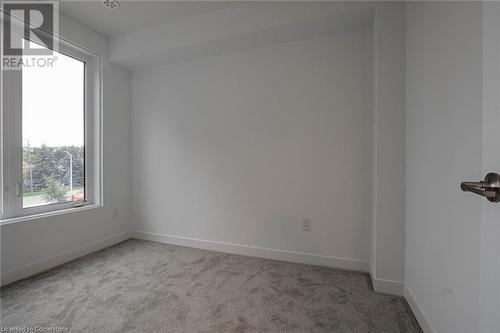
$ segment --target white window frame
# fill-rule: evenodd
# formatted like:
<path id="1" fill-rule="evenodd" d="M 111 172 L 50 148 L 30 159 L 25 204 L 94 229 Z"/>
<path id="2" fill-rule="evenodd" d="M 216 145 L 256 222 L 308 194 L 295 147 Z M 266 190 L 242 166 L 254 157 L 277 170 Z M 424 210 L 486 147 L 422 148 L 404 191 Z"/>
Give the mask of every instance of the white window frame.
<path id="1" fill-rule="evenodd" d="M 0 142 L 0 224 L 4 224 L 68 213 L 103 206 L 102 156 L 102 57 L 90 50 L 64 38 L 55 36 L 59 42 L 59 52 L 81 61 L 85 63 L 85 82 L 84 111 L 85 117 L 84 130 L 85 188 L 85 200 L 76 202 L 68 202 L 49 204 L 41 206 L 23 208 L 22 173 L 22 70 L 6 70 L 2 69 L 0 77 L 1 82 L 0 101 L 0 126 L 1 130 Z"/>

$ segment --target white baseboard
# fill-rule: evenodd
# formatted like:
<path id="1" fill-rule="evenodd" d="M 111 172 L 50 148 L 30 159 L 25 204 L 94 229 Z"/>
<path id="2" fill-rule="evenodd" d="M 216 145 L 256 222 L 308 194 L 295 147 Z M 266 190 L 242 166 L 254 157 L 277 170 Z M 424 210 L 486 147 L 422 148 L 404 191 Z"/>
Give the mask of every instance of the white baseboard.
<path id="1" fill-rule="evenodd" d="M 50 257 L 22 266 L 10 271 L 1 274 L 0 283 L 2 286 L 13 282 L 33 275 L 62 264 L 86 255 L 112 245 L 131 238 L 129 231 L 123 233 L 117 234 L 111 236 L 85 245 L 57 255 Z"/>
<path id="2" fill-rule="evenodd" d="M 153 241 L 174 245 L 196 248 L 233 254 L 263 258 L 298 263 L 325 266 L 350 270 L 368 272 L 368 261 L 357 259 L 344 258 L 308 253 L 297 252 L 284 250 L 265 248 L 239 244 L 229 243 L 207 240 L 196 239 L 184 237 L 139 231 L 132 231 L 131 236 L 138 239 Z"/>
<path id="3" fill-rule="evenodd" d="M 402 296 L 404 295 L 404 284 L 402 281 L 398 281 L 382 279 L 377 278 L 370 270 L 370 274 L 373 286 L 374 291 L 380 293 Z"/>
<path id="4" fill-rule="evenodd" d="M 431 324 L 427 317 L 418 303 L 415 298 L 413 294 L 409 288 L 405 286 L 404 291 L 404 296 L 410 306 L 411 309 L 422 329 L 426 333 L 435 333 L 437 332 Z"/>

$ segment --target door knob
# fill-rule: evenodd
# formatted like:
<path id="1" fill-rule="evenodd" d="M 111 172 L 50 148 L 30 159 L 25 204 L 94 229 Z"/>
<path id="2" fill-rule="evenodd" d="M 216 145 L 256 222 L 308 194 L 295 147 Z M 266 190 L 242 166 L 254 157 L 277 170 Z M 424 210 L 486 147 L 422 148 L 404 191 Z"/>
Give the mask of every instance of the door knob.
<path id="1" fill-rule="evenodd" d="M 500 175 L 496 173 L 490 173 L 485 177 L 484 181 L 476 182 L 461 182 L 461 189 L 465 192 L 470 192 L 486 197 L 488 201 L 493 202 L 500 202 Z"/>

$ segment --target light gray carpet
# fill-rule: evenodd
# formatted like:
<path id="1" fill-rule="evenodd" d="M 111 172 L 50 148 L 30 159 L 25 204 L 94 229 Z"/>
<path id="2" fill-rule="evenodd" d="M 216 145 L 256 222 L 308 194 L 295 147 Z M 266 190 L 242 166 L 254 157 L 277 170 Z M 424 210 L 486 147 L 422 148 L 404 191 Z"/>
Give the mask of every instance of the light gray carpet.
<path id="1" fill-rule="evenodd" d="M 368 274 L 240 256 L 136 240 L 129 240 L 25 280 L 14 283 L 1 289 L 1 325 L 5 327 L 37 325 L 41 327 L 66 327 L 72 332 L 345 332 L 421 332 L 403 298 L 374 293 L 371 289 Z"/>

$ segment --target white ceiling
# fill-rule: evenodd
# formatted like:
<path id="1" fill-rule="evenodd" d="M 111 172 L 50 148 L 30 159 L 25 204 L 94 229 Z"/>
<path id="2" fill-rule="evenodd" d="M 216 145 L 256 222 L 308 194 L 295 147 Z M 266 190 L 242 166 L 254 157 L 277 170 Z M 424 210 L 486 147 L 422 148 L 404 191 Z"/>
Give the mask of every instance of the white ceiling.
<path id="1" fill-rule="evenodd" d="M 188 16 L 200 14 L 236 4 L 222 1 L 119 1 L 120 5 L 118 9 L 111 10 L 103 5 L 103 1 L 90 1 L 60 1 L 60 9 L 64 14 L 81 23 L 107 36 L 112 37 L 130 33 L 130 32 L 156 25 L 169 23 L 175 20 Z"/>
<path id="2" fill-rule="evenodd" d="M 103 0 L 85 1 L 66 0 L 60 2 L 62 12 L 73 19 L 109 37 L 109 58 L 110 62 L 131 70 L 183 61 L 193 60 L 225 53 L 234 52 L 323 35 L 371 27 L 373 19 L 374 3 L 358 1 L 220 1 L 147 1 L 137 0 L 133 1 L 119 0 L 121 6 L 114 10 L 104 7 Z"/>

